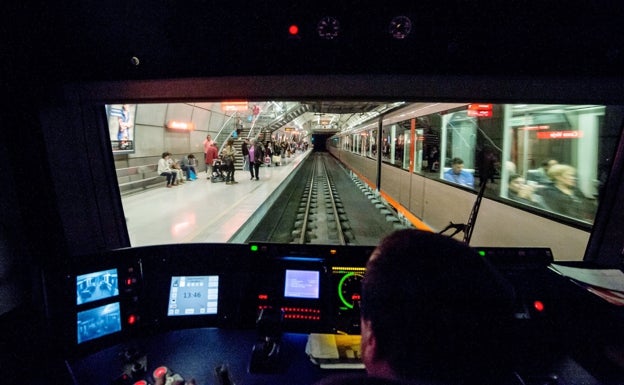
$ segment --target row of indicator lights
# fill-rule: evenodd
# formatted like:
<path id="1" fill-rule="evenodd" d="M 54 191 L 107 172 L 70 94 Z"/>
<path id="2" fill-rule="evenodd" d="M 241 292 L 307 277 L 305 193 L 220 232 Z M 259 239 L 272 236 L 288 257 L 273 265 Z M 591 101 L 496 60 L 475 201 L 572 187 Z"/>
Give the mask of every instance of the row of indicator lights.
<path id="1" fill-rule="evenodd" d="M 309 308 L 289 307 L 283 307 L 279 309 L 284 312 L 295 313 L 311 313 L 320 314 L 321 311 L 318 309 Z M 259 311 L 260 310 L 267 309 L 271 308 L 271 306 L 267 305 L 262 305 L 258 306 Z"/>
<path id="2" fill-rule="evenodd" d="M 289 307 L 282 307 L 281 310 L 285 312 L 291 312 L 310 313 L 320 313 L 320 310 L 318 309 L 309 308 Z"/>
<path id="3" fill-rule="evenodd" d="M 283 318 L 288 319 L 308 320 L 312 320 L 316 321 L 320 320 L 320 316 L 305 315 L 295 314 L 288 314 L 283 316 L 285 317 Z"/>
<path id="4" fill-rule="evenodd" d="M 334 266 L 332 267 L 332 271 L 333 273 L 340 272 L 365 272 L 367 268 L 363 267 L 348 267 Z"/>
<path id="5" fill-rule="evenodd" d="M 318 309 L 307 308 L 289 307 L 282 307 L 281 310 L 285 313 L 284 316 L 285 319 L 298 320 L 307 320 L 320 321 L 320 310 Z"/>

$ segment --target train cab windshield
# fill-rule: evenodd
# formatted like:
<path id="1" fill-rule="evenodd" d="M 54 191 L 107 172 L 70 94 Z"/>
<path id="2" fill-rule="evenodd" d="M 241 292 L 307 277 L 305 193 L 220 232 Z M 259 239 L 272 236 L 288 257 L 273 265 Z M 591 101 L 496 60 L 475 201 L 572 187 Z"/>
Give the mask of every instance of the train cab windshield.
<path id="1" fill-rule="evenodd" d="M 403 100 L 361 101 L 356 99 L 291 101 L 278 99 L 216 100 L 211 102 L 113 103 L 97 108 L 98 116 L 105 116 L 98 133 L 110 149 L 131 246 L 202 242 L 237 243 L 258 242 L 375 245 L 383 235 L 396 228 L 415 227 L 437 232 L 469 229 L 477 246 L 532 246 L 553 248 L 555 258 L 582 260 L 597 213 L 621 130 L 623 107 L 597 104 L 492 103 L 471 101 L 464 103 L 416 102 Z M 202 202 L 194 189 L 201 183 L 216 191 L 227 182 L 226 164 L 221 157 L 230 140 L 237 152 L 234 158 L 235 175 L 244 183 L 260 175 L 266 181 L 287 179 L 295 187 L 309 184 L 302 175 L 330 174 L 329 186 L 348 182 L 362 197 L 341 196 L 339 206 L 319 220 L 319 209 L 310 209 L 304 189 L 281 188 L 271 200 L 246 204 L 235 196 L 217 196 Z M 165 150 L 171 154 L 168 160 L 176 168 L 179 182 L 187 181 L 183 200 L 162 204 L 164 179 L 158 171 L 158 161 Z M 252 138 L 260 145 L 262 159 L 255 159 L 259 168 L 255 177 L 248 161 Z M 331 154 L 328 165 L 299 167 L 299 162 L 310 164 L 322 154 Z M 206 150 L 215 143 L 217 157 L 206 162 Z M 301 213 L 294 213 L 294 200 L 309 208 Z M 320 230 L 314 220 L 325 226 L 329 216 L 332 228 Z M 359 209 L 364 204 L 371 208 L 363 216 Z M 475 204 L 480 196 L 486 199 L 477 208 Z M 369 223 L 373 230 L 363 228 L 362 223 Z M 466 231 L 452 234 L 461 239 Z"/>

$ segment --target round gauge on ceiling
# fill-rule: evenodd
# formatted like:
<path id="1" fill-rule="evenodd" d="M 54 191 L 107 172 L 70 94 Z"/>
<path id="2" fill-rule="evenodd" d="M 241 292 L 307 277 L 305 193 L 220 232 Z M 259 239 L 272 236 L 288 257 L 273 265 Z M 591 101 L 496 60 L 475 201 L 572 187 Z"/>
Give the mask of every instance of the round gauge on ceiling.
<path id="1" fill-rule="evenodd" d="M 334 17 L 329 16 L 325 16 L 318 22 L 317 27 L 317 32 L 319 37 L 327 40 L 331 40 L 337 37 L 340 33 L 340 24 L 338 20 Z"/>
<path id="2" fill-rule="evenodd" d="M 412 22 L 410 18 L 403 15 L 393 17 L 389 24 L 389 32 L 394 39 L 400 40 L 404 39 L 411 33 L 412 27 Z"/>

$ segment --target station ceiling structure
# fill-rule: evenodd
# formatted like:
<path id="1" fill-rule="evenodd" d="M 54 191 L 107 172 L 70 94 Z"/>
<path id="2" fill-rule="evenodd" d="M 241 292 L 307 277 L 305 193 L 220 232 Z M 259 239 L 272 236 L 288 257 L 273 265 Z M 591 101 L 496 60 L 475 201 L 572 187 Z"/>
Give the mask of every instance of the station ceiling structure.
<path id="1" fill-rule="evenodd" d="M 354 100 L 346 101 L 325 101 L 309 100 L 311 101 L 285 102 L 268 101 L 262 102 L 250 102 L 250 105 L 255 105 L 259 107 L 259 112 L 255 120 L 255 125 L 266 131 L 272 132 L 281 129 L 290 129 L 300 131 L 306 131 L 311 134 L 316 133 L 332 134 L 348 130 L 362 123 L 395 109 L 404 104 L 404 102 L 372 101 L 368 100 L 358 101 Z"/>

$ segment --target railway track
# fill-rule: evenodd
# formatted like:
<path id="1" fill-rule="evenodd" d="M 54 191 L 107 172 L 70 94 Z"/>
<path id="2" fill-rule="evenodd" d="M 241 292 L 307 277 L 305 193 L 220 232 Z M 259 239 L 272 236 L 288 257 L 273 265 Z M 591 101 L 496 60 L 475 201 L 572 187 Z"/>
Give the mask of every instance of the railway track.
<path id="1" fill-rule="evenodd" d="M 256 242 L 337 245 L 375 245 L 382 234 L 387 234 L 396 229 L 398 219 L 388 210 L 383 209 L 368 188 L 358 185 L 356 180 L 328 153 L 317 153 L 308 158 L 294 177 L 271 206 L 263 210 L 265 213 L 261 221 L 255 225 L 245 242 Z"/>
<path id="2" fill-rule="evenodd" d="M 308 177 L 299 205 L 293 231 L 293 243 L 305 244 L 312 243 L 345 245 L 349 244 L 352 235 L 348 230 L 350 226 L 340 197 L 326 164 L 325 157 L 317 156 Z"/>

